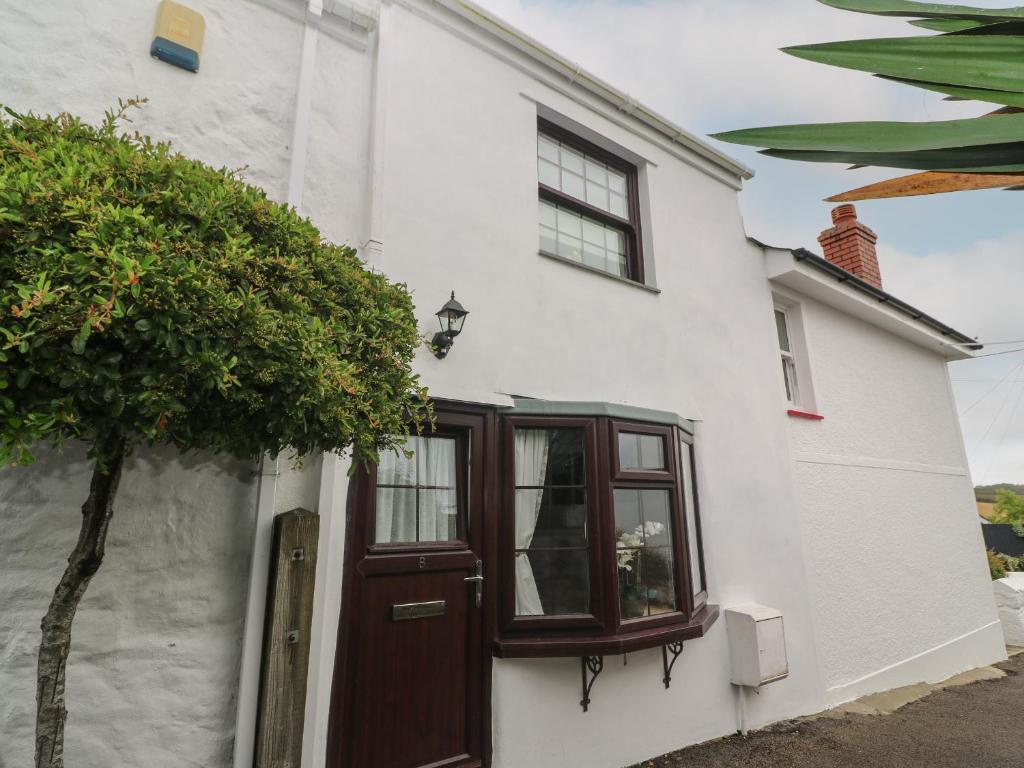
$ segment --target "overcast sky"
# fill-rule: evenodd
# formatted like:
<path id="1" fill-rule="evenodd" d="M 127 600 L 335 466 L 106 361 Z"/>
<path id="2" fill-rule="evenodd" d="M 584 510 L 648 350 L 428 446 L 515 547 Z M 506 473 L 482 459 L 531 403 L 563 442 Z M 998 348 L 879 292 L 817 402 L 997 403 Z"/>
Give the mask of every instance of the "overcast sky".
<path id="1" fill-rule="evenodd" d="M 736 128 L 796 122 L 873 119 L 929 120 L 976 116 L 988 110 L 981 103 L 945 103 L 939 95 L 886 82 L 865 74 L 802 61 L 777 51 L 781 46 L 846 39 L 926 34 L 900 20 L 839 11 L 805 0 L 477 0 L 486 7 L 570 59 L 695 133 L 703 134 Z M 1024 340 L 1024 193 L 987 191 L 857 203 L 860 219 L 878 232 L 880 265 L 886 290 L 984 343 Z M 752 150 L 721 144 L 722 148 L 757 171 L 740 196 L 748 234 L 773 245 L 819 249 L 815 238 L 831 221 L 826 196 L 899 174 L 872 170 L 847 171 L 840 166 L 796 163 L 763 157 Z M 975 483 L 1024 482 L 1024 356 L 1023 352 L 952 364 L 951 372 Z M 985 353 L 1024 348 L 1022 344 L 989 346 Z M 1002 7 L 1001 0 L 973 0 L 976 6 Z"/>

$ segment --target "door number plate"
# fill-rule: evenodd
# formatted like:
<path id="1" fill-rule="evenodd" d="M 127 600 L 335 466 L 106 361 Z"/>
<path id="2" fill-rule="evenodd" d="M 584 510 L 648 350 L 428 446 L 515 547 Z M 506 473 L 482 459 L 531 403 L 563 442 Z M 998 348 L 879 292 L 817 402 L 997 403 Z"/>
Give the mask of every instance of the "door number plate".
<path id="1" fill-rule="evenodd" d="M 447 604 L 445 600 L 436 601 L 404 604 L 394 604 L 392 607 L 392 621 L 399 621 L 417 619 L 445 615 Z"/>

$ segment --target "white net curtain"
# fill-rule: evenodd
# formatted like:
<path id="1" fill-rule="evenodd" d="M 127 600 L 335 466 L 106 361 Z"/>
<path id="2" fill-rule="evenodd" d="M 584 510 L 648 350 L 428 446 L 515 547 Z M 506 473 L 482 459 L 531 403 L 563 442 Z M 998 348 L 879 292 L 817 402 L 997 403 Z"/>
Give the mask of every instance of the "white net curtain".
<path id="1" fill-rule="evenodd" d="M 377 482 L 375 543 L 401 543 L 450 541 L 458 538 L 457 467 L 456 442 L 454 438 L 412 436 L 404 446 L 405 451 L 411 451 L 413 456 L 407 457 L 400 451 L 391 451 L 381 454 L 377 469 Z"/>
<path id="2" fill-rule="evenodd" d="M 515 484 L 516 488 L 515 511 L 516 535 L 515 580 L 516 614 L 522 616 L 544 615 L 544 611 L 539 594 L 528 552 L 533 540 L 541 510 L 541 506 L 545 490 L 543 486 L 547 469 L 550 439 L 548 431 L 537 429 L 524 429 L 515 431 L 514 447 L 515 455 Z"/>

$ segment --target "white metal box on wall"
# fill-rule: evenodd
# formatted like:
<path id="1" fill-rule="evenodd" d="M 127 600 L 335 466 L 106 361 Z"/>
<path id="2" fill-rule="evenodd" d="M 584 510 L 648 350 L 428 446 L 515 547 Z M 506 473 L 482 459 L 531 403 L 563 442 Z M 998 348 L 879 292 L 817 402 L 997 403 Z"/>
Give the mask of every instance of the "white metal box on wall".
<path id="1" fill-rule="evenodd" d="M 725 614 L 730 647 L 732 684 L 754 688 L 789 676 L 782 612 L 772 608 L 750 604 L 727 609 Z"/>

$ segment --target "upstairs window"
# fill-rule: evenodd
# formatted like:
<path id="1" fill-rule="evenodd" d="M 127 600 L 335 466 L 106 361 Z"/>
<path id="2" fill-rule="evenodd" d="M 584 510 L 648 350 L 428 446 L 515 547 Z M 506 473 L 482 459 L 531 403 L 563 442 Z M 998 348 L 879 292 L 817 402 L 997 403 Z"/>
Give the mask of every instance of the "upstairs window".
<path id="1" fill-rule="evenodd" d="M 798 406 L 800 402 L 796 360 L 794 356 L 792 338 L 788 313 L 784 309 L 776 308 L 774 312 L 775 321 L 781 357 L 781 364 L 787 400 L 792 406 Z"/>
<path id="2" fill-rule="evenodd" d="M 539 192 L 539 236 L 541 253 L 636 282 L 643 282 L 636 166 L 544 120 L 538 122 L 537 153 Z"/>

